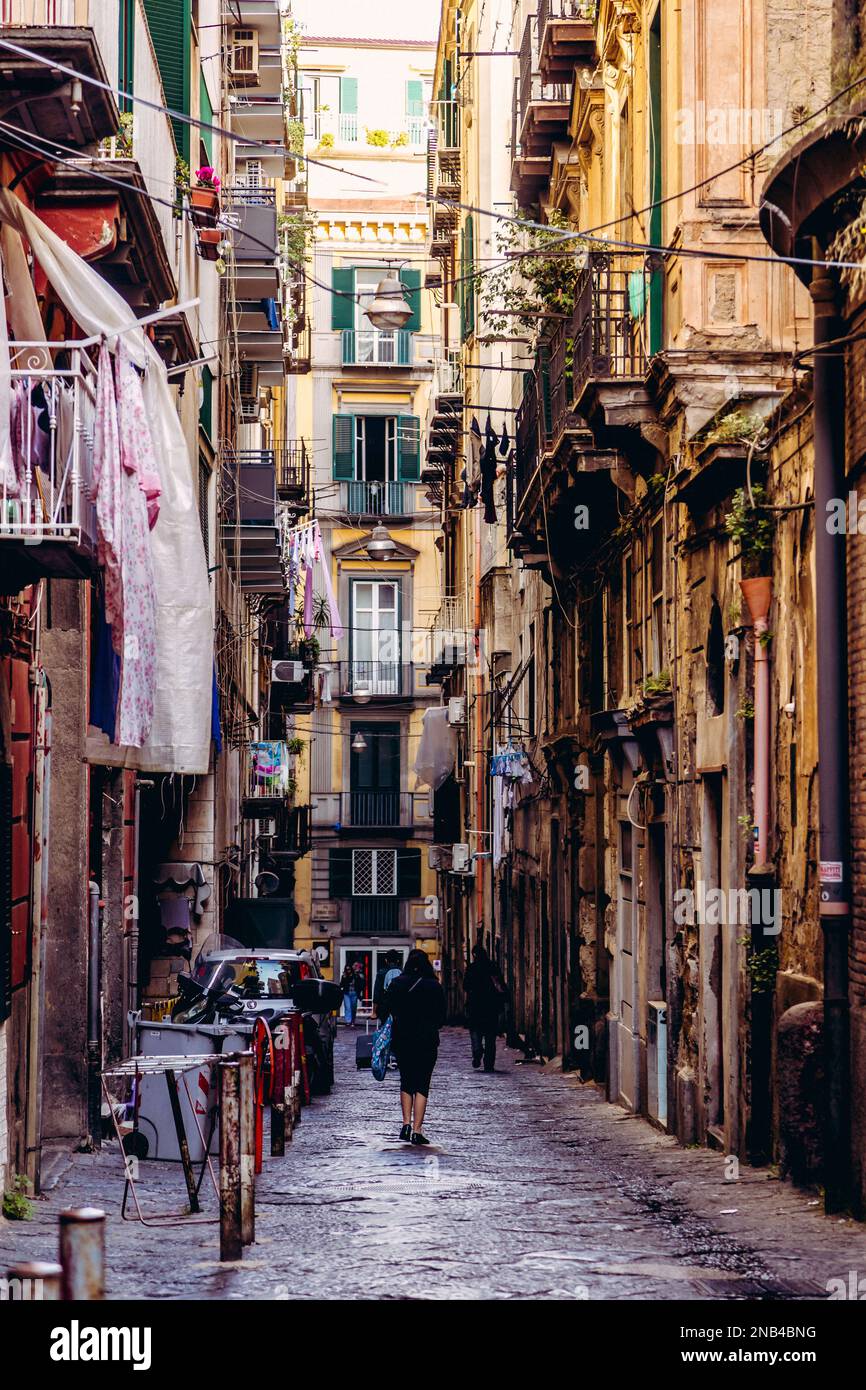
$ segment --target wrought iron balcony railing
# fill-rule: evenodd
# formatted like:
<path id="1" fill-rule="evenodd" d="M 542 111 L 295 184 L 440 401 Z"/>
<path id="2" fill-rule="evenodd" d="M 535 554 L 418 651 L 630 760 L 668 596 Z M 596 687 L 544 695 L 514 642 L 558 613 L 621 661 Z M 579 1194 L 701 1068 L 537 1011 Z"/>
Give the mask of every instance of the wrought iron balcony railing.
<path id="1" fill-rule="evenodd" d="M 361 702 L 379 698 L 397 698 L 413 695 L 414 668 L 412 664 L 395 661 L 353 659 L 338 663 L 339 692 L 341 696 L 351 697 Z"/>
<path id="2" fill-rule="evenodd" d="M 281 813 L 296 790 L 297 757 L 289 752 L 288 744 L 281 740 L 259 740 L 248 745 L 246 751 L 246 773 L 243 803 L 243 814 L 246 819 L 264 820 L 272 818 Z"/>
<path id="3" fill-rule="evenodd" d="M 397 481 L 349 481 L 341 484 L 341 505 L 346 512 L 356 516 L 402 516 L 412 510 L 410 490 L 407 484 Z"/>
<path id="4" fill-rule="evenodd" d="M 33 581 L 23 577 L 25 570 L 34 577 L 44 574 L 73 577 L 89 572 L 96 564 L 96 515 L 88 494 L 93 484 L 96 371 L 85 351 L 62 343 L 12 345 L 11 452 L 4 466 L 0 460 L 0 551 L 3 580 L 15 583 L 16 588 Z M 55 368 L 51 356 L 66 345 L 69 366 Z"/>
<path id="5" fill-rule="evenodd" d="M 351 900 L 351 924 L 350 929 L 353 934 L 376 936 L 399 934 L 399 913 L 400 901 L 397 897 L 373 896 L 368 897 L 358 896 Z"/>
<path id="6" fill-rule="evenodd" d="M 383 790 L 364 790 L 343 792 L 313 792 L 312 797 L 315 824 L 320 826 L 326 824 L 336 825 L 341 830 L 357 830 L 361 832 L 407 830 L 417 826 L 430 824 L 429 794 Z"/>
<path id="7" fill-rule="evenodd" d="M 522 153 L 529 155 L 545 151 L 540 147 L 553 139 L 555 128 L 544 121 L 544 129 L 536 133 L 532 119 L 534 107 L 550 104 L 559 107 L 567 106 L 570 95 L 570 83 L 545 81 L 539 67 L 535 18 L 531 16 L 526 21 L 519 53 L 517 90 L 518 114 L 516 129 Z"/>
<path id="8" fill-rule="evenodd" d="M 642 277 L 643 271 L 620 266 L 607 252 L 590 252 L 587 268 L 581 274 L 577 292 L 574 322 L 574 401 L 577 402 L 590 379 L 621 379 L 642 380 L 649 367 L 644 341 L 643 321 L 634 311 L 637 304 L 642 303 L 642 295 L 636 298 L 634 276 Z"/>
<path id="9" fill-rule="evenodd" d="M 405 330 L 345 329 L 342 333 L 342 362 L 344 366 L 392 366 L 409 367 L 412 362 L 412 333 Z"/>
<path id="10" fill-rule="evenodd" d="M 474 633 L 467 624 L 464 596 L 445 596 L 430 630 L 431 644 L 431 669 L 466 665 L 473 649 Z"/>

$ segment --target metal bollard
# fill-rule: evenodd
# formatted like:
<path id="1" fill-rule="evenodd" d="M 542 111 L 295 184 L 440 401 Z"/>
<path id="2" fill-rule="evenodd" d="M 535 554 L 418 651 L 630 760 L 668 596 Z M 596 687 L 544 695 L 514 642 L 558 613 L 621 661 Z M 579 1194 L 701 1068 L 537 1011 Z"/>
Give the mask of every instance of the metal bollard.
<path id="1" fill-rule="evenodd" d="M 62 1267 L 58 1264 L 40 1261 L 29 1261 L 14 1265 L 8 1270 L 5 1289 L 5 1297 L 10 1301 L 60 1301 L 61 1294 Z"/>
<path id="2" fill-rule="evenodd" d="M 96 1208 L 78 1208 L 60 1212 L 60 1263 L 62 1267 L 61 1295 L 62 1301 L 99 1301 L 105 1298 L 105 1212 Z"/>
<path id="3" fill-rule="evenodd" d="M 220 1196 L 220 1260 L 240 1260 L 242 1254 L 240 1122 L 240 1067 L 238 1063 L 220 1062 L 219 1067 L 220 1139 L 219 1144 L 220 1172 L 219 1186 Z"/>
<path id="4" fill-rule="evenodd" d="M 244 1245 L 253 1244 L 255 1237 L 255 1110 L 256 1105 L 254 1065 L 254 1055 L 245 1053 L 239 1057 L 240 1081 L 240 1175 L 241 1205 L 241 1238 Z"/>

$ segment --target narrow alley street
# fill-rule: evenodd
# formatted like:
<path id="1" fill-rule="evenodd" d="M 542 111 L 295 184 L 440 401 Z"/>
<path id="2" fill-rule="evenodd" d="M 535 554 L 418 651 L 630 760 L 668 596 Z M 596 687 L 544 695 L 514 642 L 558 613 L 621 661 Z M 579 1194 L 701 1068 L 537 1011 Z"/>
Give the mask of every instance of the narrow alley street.
<path id="1" fill-rule="evenodd" d="M 64 1156 L 32 1222 L 0 1225 L 0 1254 L 5 1266 L 25 1258 L 55 1258 L 58 1212 L 69 1206 L 100 1205 L 107 1211 L 108 1297 L 115 1299 L 501 1299 L 776 1300 L 826 1298 L 828 1281 L 866 1268 L 866 1234 L 856 1223 L 823 1217 L 815 1197 L 778 1181 L 770 1170 L 743 1169 L 739 1180 L 725 1181 L 725 1156 L 707 1150 L 686 1152 L 666 1136 L 604 1101 L 597 1090 L 553 1069 L 515 1063 L 516 1053 L 502 1049 L 494 1075 L 471 1071 L 465 1031 L 445 1030 L 426 1128 L 433 1144 L 427 1151 L 398 1143 L 396 1076 L 380 1084 L 354 1067 L 354 1034 L 341 1030 L 333 1095 L 313 1102 L 284 1158 L 267 1158 L 257 1186 L 256 1243 L 240 1264 L 219 1266 L 217 1224 L 143 1229 L 119 1219 L 123 1172 L 113 1144 L 98 1156 Z M 180 1206 L 183 1187 L 179 1165 L 144 1164 L 142 1178 L 154 1207 Z"/>

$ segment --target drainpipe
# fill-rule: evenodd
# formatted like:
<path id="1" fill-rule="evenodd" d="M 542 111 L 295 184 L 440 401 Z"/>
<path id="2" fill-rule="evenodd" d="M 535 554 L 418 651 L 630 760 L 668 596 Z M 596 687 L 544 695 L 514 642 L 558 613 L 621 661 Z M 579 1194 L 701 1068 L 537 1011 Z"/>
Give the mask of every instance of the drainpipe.
<path id="1" fill-rule="evenodd" d="M 87 1064 L 88 1086 L 88 1125 L 92 1147 L 97 1150 L 101 1148 L 101 1028 L 100 1023 L 101 967 L 101 913 L 102 907 L 99 884 L 91 879 L 89 883 L 89 914 L 87 984 Z"/>
<path id="2" fill-rule="evenodd" d="M 844 496 L 844 356 L 831 348 L 826 353 L 815 350 L 813 371 L 817 707 L 819 766 L 819 913 L 824 936 L 824 1030 L 825 1098 L 824 1167 L 825 1211 L 846 1211 L 850 1200 L 849 1027 L 848 956 L 851 915 L 850 894 L 849 755 L 847 693 L 846 538 L 831 534 L 827 526 L 828 502 Z M 835 282 L 831 275 L 818 271 L 811 283 L 815 347 L 841 336 L 844 330 L 836 311 Z"/>
<path id="3" fill-rule="evenodd" d="M 772 580 L 769 576 L 741 580 L 740 587 L 749 609 L 755 640 L 754 804 L 755 845 L 754 858 L 755 865 L 764 866 L 768 861 L 770 798 L 770 758 L 771 740 L 770 717 L 770 678 L 769 655 L 766 644 L 761 640 L 769 631 L 767 618 L 772 597 Z"/>

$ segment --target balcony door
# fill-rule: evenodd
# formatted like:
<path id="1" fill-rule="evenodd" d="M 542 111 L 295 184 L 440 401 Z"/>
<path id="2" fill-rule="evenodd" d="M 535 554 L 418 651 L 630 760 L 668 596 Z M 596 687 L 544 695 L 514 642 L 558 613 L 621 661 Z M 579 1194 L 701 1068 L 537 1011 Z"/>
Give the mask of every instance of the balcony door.
<path id="1" fill-rule="evenodd" d="M 355 458 L 354 481 L 348 484 L 348 510 L 359 515 L 402 515 L 402 486 L 397 480 L 397 418 L 393 416 L 359 416 L 355 416 Z"/>
<path id="2" fill-rule="evenodd" d="M 350 763 L 350 813 L 352 826 L 393 827 L 400 824 L 400 725 L 396 722 L 362 722 L 352 721 L 350 731 L 352 743 L 360 733 L 366 746 L 361 750 L 352 749 Z"/>
<path id="3" fill-rule="evenodd" d="M 397 357 L 399 338 L 398 329 L 374 329 L 367 315 L 367 310 L 375 297 L 378 286 L 387 272 L 381 268 L 358 267 L 355 271 L 356 306 L 355 313 L 355 365 L 371 364 L 394 365 L 399 361 Z"/>
<path id="4" fill-rule="evenodd" d="M 399 585 L 393 581 L 375 580 L 355 580 L 352 585 L 351 652 L 349 693 L 357 695 L 398 695 L 400 691 L 401 665 L 399 619 L 400 595 Z"/>

